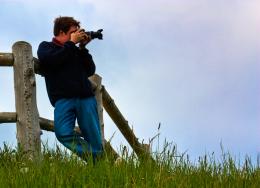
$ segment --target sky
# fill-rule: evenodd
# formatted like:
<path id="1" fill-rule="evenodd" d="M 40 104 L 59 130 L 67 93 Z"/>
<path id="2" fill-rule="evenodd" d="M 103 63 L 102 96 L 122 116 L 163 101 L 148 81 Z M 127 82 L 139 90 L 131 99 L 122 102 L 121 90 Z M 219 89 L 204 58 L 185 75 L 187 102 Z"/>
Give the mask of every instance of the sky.
<path id="1" fill-rule="evenodd" d="M 221 145 L 233 156 L 243 159 L 246 155 L 255 160 L 260 153 L 260 86 L 259 82 L 260 74 L 260 0 L 226 0 L 145 0 L 141 1 L 133 0 L 106 0 L 60 0 L 54 1 L 44 0 L 0 0 L 0 17 L 2 26 L 0 32 L 0 52 L 11 52 L 13 44 L 17 41 L 26 41 L 32 45 L 33 55 L 37 58 L 37 49 L 40 41 L 50 41 L 53 36 L 53 20 L 59 16 L 72 16 L 81 22 L 81 26 L 87 30 L 95 30 L 103 28 L 104 40 L 94 40 L 87 46 L 97 66 L 96 73 L 102 77 L 102 83 L 113 98 L 116 104 L 133 129 L 140 141 L 148 142 L 155 134 L 160 133 L 159 139 L 152 145 L 157 145 L 162 148 L 164 140 L 177 145 L 179 153 L 186 152 L 194 161 L 200 156 L 214 152 L 217 157 L 221 155 Z M 11 67 L 0 67 L 0 112 L 15 112 L 14 100 L 13 71 Z M 53 119 L 53 108 L 49 102 L 46 91 L 44 78 L 37 74 L 37 105 L 41 117 Z M 108 141 L 112 137 L 112 146 L 117 150 L 123 145 L 127 144 L 120 132 L 105 112 L 104 116 L 105 128 L 105 137 Z M 16 142 L 15 134 L 16 130 L 14 124 L 1 124 L 0 131 L 0 147 L 5 142 L 15 146 Z M 53 133 L 44 132 L 41 139 L 51 147 L 57 142 Z"/>

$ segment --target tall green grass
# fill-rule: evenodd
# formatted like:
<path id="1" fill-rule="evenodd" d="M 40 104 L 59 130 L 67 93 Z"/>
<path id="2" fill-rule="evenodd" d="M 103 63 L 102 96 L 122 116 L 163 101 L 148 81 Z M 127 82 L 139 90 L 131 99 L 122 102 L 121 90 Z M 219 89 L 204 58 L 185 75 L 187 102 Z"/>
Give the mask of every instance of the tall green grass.
<path id="1" fill-rule="evenodd" d="M 54 149 L 43 148 L 41 157 L 35 161 L 30 160 L 21 152 L 5 145 L 0 151 L 0 187 L 76 187 L 89 187 L 93 188 L 98 187 L 162 187 L 214 187 L 218 188 L 223 187 L 260 187 L 260 171 L 259 164 L 253 166 L 249 158 L 245 158 L 242 162 L 238 163 L 227 153 L 222 154 L 221 160 L 216 160 L 214 154 L 200 157 L 197 162 L 191 162 L 187 154 L 178 154 L 176 147 L 167 145 L 162 151 L 153 153 L 154 160 L 147 159 L 143 160 L 138 160 L 134 154 L 128 152 L 125 148 L 120 151 L 122 159 L 115 162 L 107 155 L 98 161 L 95 165 L 90 161 L 86 163 L 74 155 L 62 150 L 58 147 Z"/>

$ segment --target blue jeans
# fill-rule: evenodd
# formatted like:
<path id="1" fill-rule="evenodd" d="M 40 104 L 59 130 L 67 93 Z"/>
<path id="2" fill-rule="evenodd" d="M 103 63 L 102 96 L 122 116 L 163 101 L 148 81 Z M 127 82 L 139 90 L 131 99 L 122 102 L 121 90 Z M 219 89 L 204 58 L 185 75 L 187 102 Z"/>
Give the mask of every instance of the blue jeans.
<path id="1" fill-rule="evenodd" d="M 90 154 L 92 154 L 94 159 L 95 159 L 97 155 L 101 154 L 103 150 L 102 143 L 98 114 L 97 109 L 97 105 L 95 97 L 91 97 L 89 98 L 70 98 L 62 99 L 58 100 L 55 104 L 54 117 L 54 127 L 56 136 L 59 141 L 67 148 L 74 152 L 81 157 L 84 158 Z M 76 118 L 80 129 L 83 135 L 83 139 L 77 134 L 76 134 L 74 130 L 75 126 L 75 122 Z"/>

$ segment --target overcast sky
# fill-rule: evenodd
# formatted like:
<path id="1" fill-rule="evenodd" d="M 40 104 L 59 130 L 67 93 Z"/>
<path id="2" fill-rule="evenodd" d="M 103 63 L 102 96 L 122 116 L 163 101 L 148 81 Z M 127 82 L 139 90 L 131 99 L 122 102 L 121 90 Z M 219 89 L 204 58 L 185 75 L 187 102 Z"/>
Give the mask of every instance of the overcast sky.
<path id="1" fill-rule="evenodd" d="M 103 83 L 119 108 L 135 131 L 137 137 L 146 142 L 157 133 L 158 124 L 161 123 L 160 134 L 160 142 L 167 141 L 176 144 L 180 152 L 186 151 L 191 157 L 195 158 L 206 153 L 221 154 L 220 142 L 231 154 L 243 158 L 246 154 L 255 159 L 260 152 L 260 86 L 259 82 L 260 64 L 260 0 L 226 0 L 145 0 L 141 1 L 131 0 L 122 1 L 118 0 L 76 0 L 72 1 L 66 0 L 48 1 L 36 0 L 0 0 L 0 17 L 1 21 L 0 40 L 0 52 L 11 52 L 12 45 L 17 41 L 23 40 L 31 43 L 35 58 L 39 42 L 44 40 L 49 42 L 52 38 L 53 20 L 59 16 L 72 16 L 76 19 L 81 21 L 81 26 L 89 30 L 104 29 L 104 41 L 93 40 L 88 46 L 97 66 L 97 72 L 103 79 Z M 15 111 L 12 68 L 0 67 L 0 111 Z M 37 76 L 37 100 L 40 116 L 53 120 L 53 109 L 48 100 L 44 80 L 41 76 Z M 109 139 L 115 133 L 111 144 L 116 148 L 126 143 L 121 134 L 106 114 L 105 117 L 105 137 Z M 5 141 L 11 144 L 16 145 L 15 132 L 15 125 L 1 124 L 0 131 L 0 145 Z M 54 134 L 43 133 L 42 141 L 48 140 L 51 146 L 55 141 Z"/>

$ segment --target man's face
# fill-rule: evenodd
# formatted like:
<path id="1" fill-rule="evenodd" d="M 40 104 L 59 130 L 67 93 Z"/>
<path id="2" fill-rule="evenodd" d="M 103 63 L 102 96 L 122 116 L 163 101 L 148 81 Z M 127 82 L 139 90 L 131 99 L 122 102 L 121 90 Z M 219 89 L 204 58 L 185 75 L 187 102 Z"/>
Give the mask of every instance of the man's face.
<path id="1" fill-rule="evenodd" d="M 71 26 L 69 30 L 68 29 L 67 33 L 64 33 L 62 30 L 59 35 L 60 37 L 60 42 L 63 43 L 64 43 L 70 40 L 71 38 L 71 33 L 75 32 L 76 31 L 79 29 L 77 26 Z"/>

